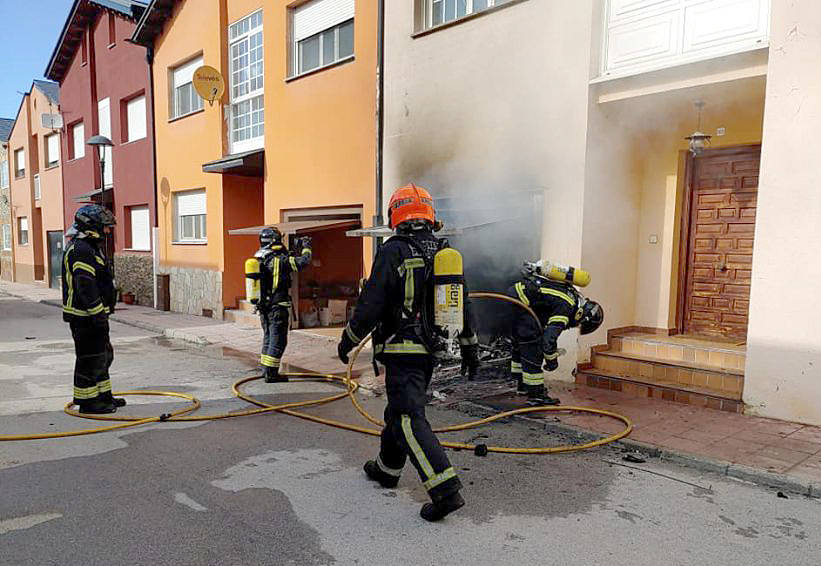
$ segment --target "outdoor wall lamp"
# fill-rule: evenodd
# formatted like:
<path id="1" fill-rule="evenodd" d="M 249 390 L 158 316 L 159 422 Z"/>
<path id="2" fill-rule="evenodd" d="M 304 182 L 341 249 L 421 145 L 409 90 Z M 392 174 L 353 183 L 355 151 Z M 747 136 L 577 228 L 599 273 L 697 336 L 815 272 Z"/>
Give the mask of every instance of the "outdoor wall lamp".
<path id="1" fill-rule="evenodd" d="M 712 136 L 706 134 L 700 131 L 701 129 L 701 116 L 702 110 L 705 105 L 704 101 L 696 101 L 694 104 L 698 111 L 698 125 L 696 130 L 690 136 L 684 137 L 689 143 L 689 150 L 694 155 L 700 155 L 709 144 Z"/>

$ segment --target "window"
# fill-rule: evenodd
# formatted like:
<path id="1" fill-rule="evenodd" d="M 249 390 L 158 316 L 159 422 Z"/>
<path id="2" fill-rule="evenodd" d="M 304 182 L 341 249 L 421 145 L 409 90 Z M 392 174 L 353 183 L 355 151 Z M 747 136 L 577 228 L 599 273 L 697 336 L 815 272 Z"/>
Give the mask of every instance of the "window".
<path id="1" fill-rule="evenodd" d="M 0 160 L 0 188 L 4 188 L 4 189 L 9 187 L 9 164 L 7 158 L 4 157 L 4 159 Z"/>
<path id="2" fill-rule="evenodd" d="M 12 247 L 11 243 L 12 245 L 11 225 L 9 224 L 2 224 L 2 250 L 10 250 Z"/>
<path id="3" fill-rule="evenodd" d="M 151 247 L 150 243 L 151 241 L 150 233 L 151 229 L 149 210 L 147 205 L 131 206 L 128 211 L 130 223 L 130 242 L 126 245 L 133 250 L 150 251 Z"/>
<path id="4" fill-rule="evenodd" d="M 59 162 L 59 157 L 60 153 L 59 148 L 59 143 L 60 139 L 58 134 L 53 134 L 45 136 L 46 162 L 46 167 L 55 167 Z"/>
<path id="5" fill-rule="evenodd" d="M 175 206 L 175 217 L 176 221 L 175 234 L 177 242 L 205 242 L 207 237 L 206 228 L 206 194 L 204 189 L 190 191 L 178 192 L 174 194 Z"/>
<path id="6" fill-rule="evenodd" d="M 25 176 L 25 150 L 21 148 L 22 149 L 15 150 L 14 154 L 15 156 L 15 178 L 17 179 L 21 178 Z"/>
<path id="7" fill-rule="evenodd" d="M 263 55 L 263 35 L 262 12 L 259 11 L 229 26 L 229 50 L 231 77 L 230 83 L 231 105 L 231 125 L 230 129 L 231 153 L 261 148 L 264 144 Z"/>
<path id="8" fill-rule="evenodd" d="M 75 123 L 71 128 L 71 137 L 70 141 L 72 144 L 72 159 L 79 159 L 85 157 L 85 141 L 84 126 L 83 122 Z"/>
<path id="9" fill-rule="evenodd" d="M 147 136 L 146 109 L 146 102 L 144 94 L 126 101 L 126 108 L 125 141 L 130 142 L 145 138 Z"/>
<path id="10" fill-rule="evenodd" d="M 108 13 L 108 26 L 109 44 L 109 48 L 115 44 L 116 36 L 115 32 L 116 24 L 115 17 L 113 13 Z"/>
<path id="11" fill-rule="evenodd" d="M 27 245 L 29 241 L 28 222 L 28 217 L 17 217 L 18 225 L 18 245 Z"/>
<path id="12" fill-rule="evenodd" d="M 198 57 L 172 70 L 172 84 L 173 92 L 171 98 L 171 106 L 170 113 L 171 119 L 177 118 L 199 111 L 203 109 L 203 100 L 196 92 L 192 84 L 194 71 L 198 68 L 203 65 L 203 57 Z"/>
<path id="13" fill-rule="evenodd" d="M 314 0 L 295 9 L 292 14 L 294 43 L 292 47 L 293 62 L 292 69 L 294 75 L 299 75 L 353 56 L 354 52 L 354 0 Z"/>
<path id="14" fill-rule="evenodd" d="M 41 191 L 40 176 L 39 174 L 35 174 L 33 179 L 34 183 L 34 199 L 36 200 L 40 200 L 41 198 Z"/>
<path id="15" fill-rule="evenodd" d="M 428 28 L 437 26 L 481 11 L 496 6 L 503 4 L 509 0 L 426 0 L 425 23 Z"/>

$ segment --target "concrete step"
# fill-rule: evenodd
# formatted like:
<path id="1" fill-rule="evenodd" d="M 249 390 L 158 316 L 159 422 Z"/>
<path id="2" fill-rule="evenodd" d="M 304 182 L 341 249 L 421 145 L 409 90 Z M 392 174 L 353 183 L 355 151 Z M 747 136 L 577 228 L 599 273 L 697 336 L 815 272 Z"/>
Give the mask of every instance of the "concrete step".
<path id="1" fill-rule="evenodd" d="M 242 298 L 239 302 L 239 309 L 237 310 L 241 310 L 246 312 L 253 313 L 255 308 L 254 305 L 247 300 Z"/>
<path id="2" fill-rule="evenodd" d="M 744 405 L 739 395 L 730 395 L 699 386 L 653 380 L 622 375 L 617 372 L 593 368 L 579 369 L 576 378 L 576 382 L 583 385 L 619 392 L 631 397 L 659 399 L 702 407 L 738 413 L 743 412 Z"/>
<path id="3" fill-rule="evenodd" d="M 248 327 L 260 327 L 260 320 L 258 315 L 242 309 L 226 309 L 224 312 L 224 320 L 227 322 L 233 322 L 241 326 Z"/>
<path id="4" fill-rule="evenodd" d="M 665 336 L 637 333 L 613 334 L 609 339 L 609 350 L 657 360 L 663 360 L 695 368 L 716 368 L 722 371 L 736 370 L 743 373 L 746 361 L 746 348 L 730 342 L 724 342 L 681 336 Z"/>
<path id="5" fill-rule="evenodd" d="M 692 362 L 678 362 L 670 360 L 610 350 L 592 352 L 592 369 L 605 371 L 619 376 L 649 384 L 657 384 L 669 387 L 678 387 L 687 392 L 693 387 L 702 392 L 733 399 L 740 399 L 744 380 L 743 371 L 734 368 L 728 370 L 706 366 Z"/>

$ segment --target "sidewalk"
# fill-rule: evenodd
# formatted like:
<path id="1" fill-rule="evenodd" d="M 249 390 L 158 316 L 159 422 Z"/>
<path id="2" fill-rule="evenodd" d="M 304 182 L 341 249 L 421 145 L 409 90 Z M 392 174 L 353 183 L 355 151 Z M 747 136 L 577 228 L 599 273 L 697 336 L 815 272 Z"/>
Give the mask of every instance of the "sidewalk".
<path id="1" fill-rule="evenodd" d="M 561 398 L 563 405 L 596 407 L 625 415 L 634 422 L 634 431 L 623 443 L 646 453 L 692 467 L 816 497 L 821 496 L 821 428 L 685 405 L 653 398 L 631 398 L 615 392 L 573 384 L 556 383 L 551 385 L 551 391 Z M 257 358 L 261 345 L 261 330 L 191 315 L 156 311 L 147 307 L 122 305 L 112 316 L 112 320 L 152 331 L 164 336 L 197 344 L 223 347 L 226 353 L 242 356 L 253 362 Z M 283 360 L 294 371 L 310 371 L 322 373 L 340 373 L 345 370 L 336 357 L 336 336 L 305 330 L 294 330 L 289 337 L 289 346 Z M 559 425 L 577 430 L 608 434 L 622 430 L 622 424 L 612 419 L 586 414 L 551 414 L 546 417 Z M 0 282 L 0 292 L 47 304 L 60 305 L 60 292 L 39 286 Z M 370 364 L 371 352 L 367 349 L 354 369 L 362 387 L 373 388 L 383 385 L 382 379 L 375 378 Z M 502 393 L 476 400 L 479 404 L 502 410 L 524 406 L 524 400 L 512 393 Z"/>

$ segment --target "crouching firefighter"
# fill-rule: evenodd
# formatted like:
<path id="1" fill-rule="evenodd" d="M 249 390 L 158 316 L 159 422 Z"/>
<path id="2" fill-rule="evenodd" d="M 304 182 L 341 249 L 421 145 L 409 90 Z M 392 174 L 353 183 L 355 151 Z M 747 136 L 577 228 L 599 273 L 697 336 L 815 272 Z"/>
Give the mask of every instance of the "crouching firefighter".
<path id="1" fill-rule="evenodd" d="M 594 332 L 603 323 L 603 310 L 597 302 L 585 298 L 575 287 L 589 285 L 590 277 L 586 271 L 540 261 L 535 263 L 525 263 L 521 280 L 508 289 L 507 294 L 528 306 L 538 315 L 538 323 L 529 312 L 513 304 L 511 374 L 517 385 L 517 393 L 528 396 L 528 404 L 536 406 L 545 405 L 558 405 L 561 401 L 548 395 L 544 382 L 544 370 L 553 371 L 559 367 L 558 358 L 561 352 L 557 346 L 557 340 L 565 329 L 578 326 L 582 335 Z"/>
<path id="2" fill-rule="evenodd" d="M 266 383 L 288 382 L 288 378 L 279 374 L 280 363 L 287 344 L 290 314 L 292 305 L 289 293 L 292 273 L 300 271 L 310 263 L 312 255 L 311 238 L 307 236 L 296 239 L 299 254 L 290 254 L 283 244 L 282 233 L 276 228 L 264 228 L 259 235 L 260 248 L 253 257 L 245 262 L 247 299 L 254 305 L 259 313 L 264 336 L 260 361 Z"/>
<path id="3" fill-rule="evenodd" d="M 94 204 L 81 207 L 76 213 L 73 225 L 65 234 L 72 240 L 63 253 L 62 276 L 62 292 L 63 320 L 69 323 L 75 347 L 76 356 L 74 374 L 73 398 L 81 413 L 103 414 L 112 413 L 127 403 L 123 398 L 113 398 L 109 370 L 113 360 L 113 349 L 110 342 L 108 316 L 114 310 L 115 290 L 113 278 L 102 250 L 104 239 L 116 222 L 112 213 L 101 206 Z"/>
<path id="4" fill-rule="evenodd" d="M 396 232 L 379 250 L 372 267 L 371 274 L 360 295 L 352 318 L 343 333 L 338 348 L 339 359 L 348 364 L 348 354 L 373 330 L 374 355 L 386 368 L 387 403 L 378 458 L 365 463 L 364 470 L 368 478 L 387 488 L 395 487 L 408 457 L 418 472 L 432 501 L 421 508 L 420 516 L 429 521 L 436 521 L 465 505 L 459 491 L 462 485 L 425 416 L 426 391 L 432 376 L 435 354 L 445 348 L 443 327 L 457 330 L 464 367 L 473 376 L 478 368 L 478 343 L 471 327 L 466 291 L 461 274 L 461 256 L 433 233 L 436 222 L 432 197 L 425 189 L 410 185 L 396 190 L 389 203 L 389 225 Z M 458 309 L 455 318 L 452 308 L 448 314 L 448 296 Z M 444 316 L 433 320 L 441 309 Z"/>

